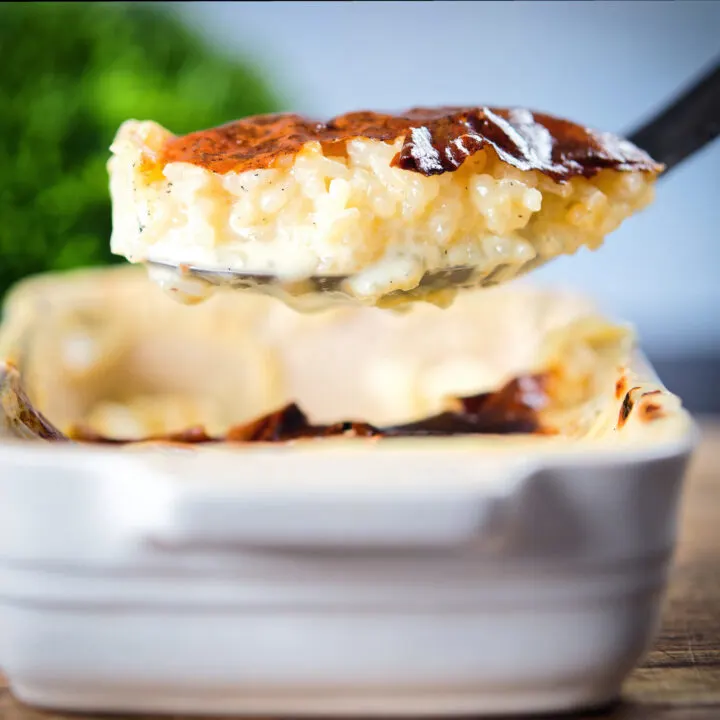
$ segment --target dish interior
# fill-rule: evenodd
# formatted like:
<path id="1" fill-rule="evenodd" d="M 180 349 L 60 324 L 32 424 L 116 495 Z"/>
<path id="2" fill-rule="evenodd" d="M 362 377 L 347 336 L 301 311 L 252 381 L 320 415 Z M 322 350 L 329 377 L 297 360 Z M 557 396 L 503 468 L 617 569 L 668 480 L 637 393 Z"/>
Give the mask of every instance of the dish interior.
<path id="1" fill-rule="evenodd" d="M 220 291 L 207 302 L 190 308 L 170 301 L 136 268 L 126 267 L 37 277 L 20 284 L 9 296 L 0 333 L 0 357 L 5 359 L 5 414 L 11 414 L 7 393 L 9 373 L 19 377 L 30 404 L 63 433 L 135 441 L 202 427 L 207 436 L 222 437 L 231 429 L 296 402 L 311 423 L 326 424 L 352 420 L 385 428 L 458 410 L 458 398 L 494 393 L 514 382 L 522 389 L 524 410 L 533 414 L 534 426 L 524 430 L 531 442 L 652 437 L 688 423 L 679 401 L 633 360 L 634 342 L 631 330 L 600 317 L 586 299 L 518 284 L 462 294 L 450 309 L 419 303 L 399 313 L 361 307 L 343 307 L 316 314 L 299 314 L 271 297 Z"/>

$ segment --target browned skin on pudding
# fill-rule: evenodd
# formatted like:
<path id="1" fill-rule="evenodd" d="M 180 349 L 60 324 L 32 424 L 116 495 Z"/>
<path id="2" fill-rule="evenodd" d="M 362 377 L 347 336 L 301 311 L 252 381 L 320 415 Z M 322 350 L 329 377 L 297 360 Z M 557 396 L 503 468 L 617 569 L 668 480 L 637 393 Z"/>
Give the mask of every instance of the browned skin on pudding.
<path id="1" fill-rule="evenodd" d="M 632 387 L 625 395 L 619 413 L 617 427 L 620 428 L 625 424 L 635 404 L 635 400 L 633 396 L 636 391 L 640 390 L 640 387 Z"/>
<path id="2" fill-rule="evenodd" d="M 346 141 L 359 138 L 388 142 L 404 137 L 402 148 L 390 165 L 427 176 L 456 171 L 467 158 L 487 146 L 493 149 L 502 161 L 523 171 L 536 170 L 559 182 L 578 176 L 589 178 L 604 170 L 659 172 L 663 168 L 634 145 L 611 134 L 598 132 L 559 118 L 521 108 L 457 107 L 436 108 L 417 108 L 395 115 L 366 111 L 354 112 L 338 116 L 326 122 L 319 122 L 294 114 L 274 114 L 249 117 L 222 126 L 169 139 L 156 165 L 145 168 L 150 172 L 173 162 L 184 162 L 203 167 L 215 173 L 243 172 L 274 167 L 282 158 L 294 156 L 308 142 L 320 142 L 327 155 L 344 155 Z"/>
<path id="3" fill-rule="evenodd" d="M 514 379 L 497 391 L 458 399 L 453 410 L 409 424 L 379 428 L 364 422 L 348 421 L 325 425 L 313 425 L 296 404 L 289 404 L 282 409 L 245 424 L 233 427 L 222 437 L 208 436 L 203 428 L 192 428 L 182 432 L 135 441 L 126 441 L 104 437 L 90 430 L 76 427 L 69 436 L 79 442 L 122 445 L 144 442 L 166 443 L 176 445 L 194 445 L 210 443 L 278 443 L 304 439 L 334 437 L 374 438 L 395 437 L 419 437 L 488 434 L 552 434 L 552 430 L 541 425 L 538 415 L 539 406 L 547 401 L 545 393 L 546 379 L 545 375 L 530 375 Z"/>

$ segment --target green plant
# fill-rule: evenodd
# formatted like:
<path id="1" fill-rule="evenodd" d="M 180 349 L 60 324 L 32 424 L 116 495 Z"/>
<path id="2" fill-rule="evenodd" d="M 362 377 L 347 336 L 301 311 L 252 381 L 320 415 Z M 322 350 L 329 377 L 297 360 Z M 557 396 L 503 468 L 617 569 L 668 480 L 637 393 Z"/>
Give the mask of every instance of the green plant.
<path id="1" fill-rule="evenodd" d="M 109 262 L 110 205 L 106 165 L 109 145 L 120 123 L 128 118 L 153 119 L 179 134 L 249 115 L 277 110 L 277 100 L 255 68 L 212 49 L 169 10 L 153 3 L 4 3 L 0 3 L 0 215 L 0 295 L 19 278 L 34 272 Z"/>

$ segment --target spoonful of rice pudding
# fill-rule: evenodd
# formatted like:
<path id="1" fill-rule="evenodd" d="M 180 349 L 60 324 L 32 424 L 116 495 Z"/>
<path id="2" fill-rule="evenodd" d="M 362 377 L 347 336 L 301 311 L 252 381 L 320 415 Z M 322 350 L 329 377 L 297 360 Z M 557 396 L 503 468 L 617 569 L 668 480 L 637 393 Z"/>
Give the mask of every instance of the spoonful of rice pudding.
<path id="1" fill-rule="evenodd" d="M 258 116 L 178 137 L 154 122 L 129 120 L 121 126 L 112 145 L 109 166 L 113 211 L 112 251 L 135 263 L 146 263 L 153 280 L 185 303 L 201 301 L 219 285 L 274 294 L 298 309 L 313 310 L 333 304 L 352 303 L 390 307 L 418 300 L 448 305 L 458 289 L 503 283 L 583 246 L 594 249 L 629 216 L 651 203 L 655 179 L 663 167 L 629 141 L 531 110 L 479 107 L 415 109 L 396 115 L 357 111 L 322 123 L 293 114 Z"/>

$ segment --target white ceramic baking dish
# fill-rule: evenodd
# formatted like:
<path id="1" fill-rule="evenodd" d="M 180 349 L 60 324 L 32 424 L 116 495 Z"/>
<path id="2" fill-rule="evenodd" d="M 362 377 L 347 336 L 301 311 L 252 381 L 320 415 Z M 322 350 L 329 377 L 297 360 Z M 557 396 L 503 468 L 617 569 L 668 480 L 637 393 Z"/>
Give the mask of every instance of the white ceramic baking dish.
<path id="1" fill-rule="evenodd" d="M 406 438 L 370 443 L 355 439 L 319 440 L 279 446 L 122 448 L 6 439 L 0 442 L 0 662 L 17 697 L 34 705 L 65 710 L 298 716 L 317 715 L 481 715 L 563 711 L 610 702 L 652 639 L 673 547 L 682 479 L 694 441 L 693 425 L 674 397 L 665 390 L 637 354 L 614 380 L 601 416 L 625 421 L 591 438 Z M 628 382 L 640 397 L 652 392 L 654 412 L 646 413 L 641 402 L 628 403 Z"/>

